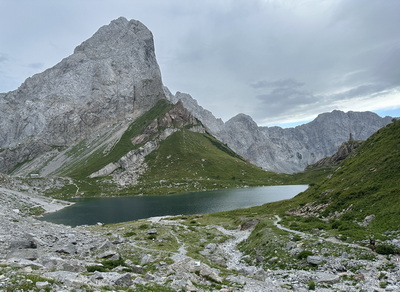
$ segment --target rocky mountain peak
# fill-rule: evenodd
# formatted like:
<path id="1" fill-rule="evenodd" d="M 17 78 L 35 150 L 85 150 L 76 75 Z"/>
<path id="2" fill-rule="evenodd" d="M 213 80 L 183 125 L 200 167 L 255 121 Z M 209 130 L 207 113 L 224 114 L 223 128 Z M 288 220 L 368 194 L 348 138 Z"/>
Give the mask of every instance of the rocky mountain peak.
<path id="1" fill-rule="evenodd" d="M 125 17 L 121 17 L 102 27 L 89 39 L 85 41 L 80 45 L 76 47 L 74 53 L 83 53 L 92 58 L 108 58 L 112 55 L 128 50 L 130 54 L 134 54 L 138 52 L 131 48 L 141 43 L 146 47 L 148 56 L 146 57 L 154 57 L 154 46 L 152 33 L 147 28 L 147 27 L 137 20 L 132 20 L 128 21 Z"/>
<path id="2" fill-rule="evenodd" d="M 258 126 L 254 120 L 248 115 L 241 113 L 239 114 L 238 114 L 226 122 L 226 126 L 230 127 L 234 127 L 235 126 L 239 127 L 244 131 L 254 131 L 259 128 L 258 127 Z"/>
<path id="3" fill-rule="evenodd" d="M 7 171 L 18 162 L 28 160 L 54 146 L 67 146 L 84 138 L 97 130 L 109 125 L 134 119 L 152 107 L 159 100 L 165 98 L 160 70 L 156 60 L 152 34 L 143 24 L 135 20 L 128 21 L 124 18 L 119 18 L 102 27 L 90 38 L 77 47 L 72 55 L 64 59 L 55 66 L 29 78 L 16 90 L 0 95 L 0 147 L 7 150 L 0 153 L 0 171 Z"/>
<path id="4" fill-rule="evenodd" d="M 167 87 L 164 87 L 165 94 L 168 100 L 174 103 L 181 102 L 184 107 L 196 118 L 201 121 L 207 121 L 207 124 L 205 125 L 209 131 L 215 134 L 221 132 L 224 126 L 224 122 L 220 119 L 216 119 L 212 113 L 206 109 L 205 109 L 198 104 L 196 100 L 186 93 L 182 93 L 178 91 L 174 96 Z"/>

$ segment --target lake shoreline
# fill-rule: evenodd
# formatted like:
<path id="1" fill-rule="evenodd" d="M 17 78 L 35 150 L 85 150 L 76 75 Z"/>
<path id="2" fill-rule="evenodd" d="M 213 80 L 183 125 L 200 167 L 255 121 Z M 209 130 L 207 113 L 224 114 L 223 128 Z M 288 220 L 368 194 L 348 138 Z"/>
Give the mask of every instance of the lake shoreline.
<path id="1" fill-rule="evenodd" d="M 275 186 L 253 187 L 233 189 L 221 189 L 214 191 L 191 192 L 187 193 L 146 196 L 82 198 L 72 200 L 76 204 L 57 212 L 45 215 L 40 220 L 72 226 L 85 225 L 94 225 L 100 222 L 106 224 L 123 222 L 154 217 L 199 214 L 206 214 L 258 206 L 271 202 L 289 199 L 308 188 L 308 185 L 279 185 Z"/>

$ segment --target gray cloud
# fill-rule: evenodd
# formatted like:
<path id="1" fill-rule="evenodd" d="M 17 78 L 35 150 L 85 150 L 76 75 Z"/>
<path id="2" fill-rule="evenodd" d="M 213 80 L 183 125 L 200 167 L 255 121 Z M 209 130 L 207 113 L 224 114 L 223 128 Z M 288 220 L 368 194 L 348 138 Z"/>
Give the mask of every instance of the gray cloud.
<path id="1" fill-rule="evenodd" d="M 304 85 L 304 83 L 291 79 L 284 79 L 280 80 L 270 81 L 266 80 L 258 81 L 251 84 L 251 87 L 256 88 L 295 88 L 300 87 Z"/>
<path id="2" fill-rule="evenodd" d="M 36 70 L 39 69 L 43 69 L 45 64 L 42 62 L 37 62 L 35 63 L 31 63 L 27 65 L 28 67 Z"/>
<path id="3" fill-rule="evenodd" d="M 254 88 L 265 92 L 256 96 L 257 100 L 262 103 L 259 106 L 259 111 L 257 117 L 258 118 L 265 116 L 273 117 L 290 112 L 299 106 L 310 106 L 316 103 L 317 97 L 303 88 L 304 83 L 291 79 L 281 79 L 283 80 L 267 81 L 265 80 L 256 82 L 251 85 Z"/>
<path id="4" fill-rule="evenodd" d="M 366 85 L 361 85 L 355 88 L 353 88 L 344 92 L 331 95 L 327 98 L 333 101 L 348 100 L 355 99 L 353 98 L 375 95 L 381 92 L 386 89 L 388 87 L 382 84 L 368 84 Z"/>
<path id="5" fill-rule="evenodd" d="M 8 29 L 0 31 L 2 77 L 12 81 L 0 84 L 0 92 L 14 89 L 29 76 L 53 65 L 73 52 L 74 48 L 92 35 L 101 26 L 120 16 L 141 21 L 153 32 L 156 48 L 156 53 L 165 85 L 173 91 L 189 92 L 204 107 L 226 120 L 240 112 L 248 114 L 258 122 L 267 124 L 281 120 L 312 117 L 324 111 L 339 109 L 342 104 L 353 110 L 359 110 L 362 100 L 368 100 L 370 111 L 386 103 L 387 97 L 383 98 L 382 92 L 393 92 L 400 84 L 400 36 L 398 32 L 400 4 L 399 0 L 352 0 L 325 1 L 315 0 L 283 1 L 267 1 L 263 0 L 245 1 L 227 0 L 223 1 L 151 0 L 147 1 L 131 0 L 108 1 L 104 0 L 91 0 L 83 1 L 21 0 L 7 2 L 0 25 Z"/>
<path id="6" fill-rule="evenodd" d="M 8 61 L 8 57 L 6 55 L 2 54 L 0 54 L 0 63 L 4 63 L 4 62 Z"/>

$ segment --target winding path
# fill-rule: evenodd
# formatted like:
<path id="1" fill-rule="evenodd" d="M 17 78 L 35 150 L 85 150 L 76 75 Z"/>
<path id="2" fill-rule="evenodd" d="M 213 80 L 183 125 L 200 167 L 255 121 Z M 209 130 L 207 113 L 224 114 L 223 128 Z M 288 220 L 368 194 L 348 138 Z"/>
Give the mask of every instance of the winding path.
<path id="1" fill-rule="evenodd" d="M 238 230 L 227 230 L 221 226 L 213 225 L 208 228 L 215 228 L 220 232 L 230 237 L 230 238 L 220 244 L 217 248 L 220 252 L 227 260 L 226 264 L 228 269 L 235 270 L 239 270 L 244 267 L 248 267 L 248 265 L 241 261 L 243 254 L 237 247 L 238 244 L 249 237 L 253 229 L 244 231 Z"/>

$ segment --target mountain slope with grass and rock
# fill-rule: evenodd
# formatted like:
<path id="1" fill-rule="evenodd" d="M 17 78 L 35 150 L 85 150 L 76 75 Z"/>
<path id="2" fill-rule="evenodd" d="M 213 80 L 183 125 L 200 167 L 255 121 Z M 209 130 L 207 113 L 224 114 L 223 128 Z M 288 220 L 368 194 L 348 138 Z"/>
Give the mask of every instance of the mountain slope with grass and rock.
<path id="1" fill-rule="evenodd" d="M 115 129 L 128 121 L 136 118 L 155 105 L 157 101 L 165 97 L 159 68 L 156 59 L 152 33 L 139 21 L 126 19 L 121 17 L 102 27 L 90 38 L 78 46 L 72 54 L 53 67 L 29 78 L 16 90 L 0 95 L 0 111 L 2 118 L 0 122 L 0 149 L 0 171 L 9 172 L 17 165 L 35 158 L 44 153 L 51 155 L 52 150 L 67 147 L 99 131 L 100 135 L 105 128 Z"/>

